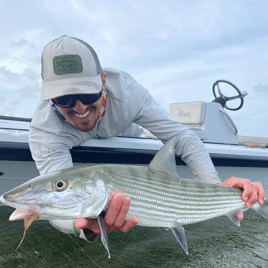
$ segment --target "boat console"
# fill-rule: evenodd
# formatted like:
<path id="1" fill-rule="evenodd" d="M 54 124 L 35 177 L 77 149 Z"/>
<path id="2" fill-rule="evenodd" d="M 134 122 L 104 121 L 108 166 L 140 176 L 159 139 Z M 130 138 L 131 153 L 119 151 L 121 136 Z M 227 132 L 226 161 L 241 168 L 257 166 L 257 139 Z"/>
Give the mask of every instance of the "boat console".
<path id="1" fill-rule="evenodd" d="M 203 142 L 210 143 L 233 144 L 238 144 L 238 133 L 237 128 L 235 124 L 225 109 L 234 111 L 242 108 L 244 102 L 244 98 L 247 94 L 247 92 L 242 92 L 232 83 L 226 80 L 218 80 L 212 85 L 213 92 L 215 99 L 211 102 L 204 102 L 200 101 L 187 103 L 174 103 L 170 105 L 170 113 L 177 121 L 182 123 L 188 127 L 196 133 Z M 238 93 L 238 95 L 232 97 L 228 97 L 223 94 L 220 89 L 219 83 L 226 83 L 233 87 Z M 230 108 L 227 106 L 227 102 L 240 98 L 240 105 L 236 108 Z M 216 91 L 216 87 L 218 92 L 219 96 L 217 96 Z"/>

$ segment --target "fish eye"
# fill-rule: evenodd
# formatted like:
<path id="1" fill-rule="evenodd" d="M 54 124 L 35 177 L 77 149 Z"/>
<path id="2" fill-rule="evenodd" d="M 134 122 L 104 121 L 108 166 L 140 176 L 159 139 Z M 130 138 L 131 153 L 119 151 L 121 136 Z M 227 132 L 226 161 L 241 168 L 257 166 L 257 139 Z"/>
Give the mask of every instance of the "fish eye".
<path id="1" fill-rule="evenodd" d="M 55 181 L 53 185 L 53 188 L 57 191 L 62 191 L 66 189 L 67 187 L 67 182 L 65 180 L 61 179 L 56 181 Z"/>

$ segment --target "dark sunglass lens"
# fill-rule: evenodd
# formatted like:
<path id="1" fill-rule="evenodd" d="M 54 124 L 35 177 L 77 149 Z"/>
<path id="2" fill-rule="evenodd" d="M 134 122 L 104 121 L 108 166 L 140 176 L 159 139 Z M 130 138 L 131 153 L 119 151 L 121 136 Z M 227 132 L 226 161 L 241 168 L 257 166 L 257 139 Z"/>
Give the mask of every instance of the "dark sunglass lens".
<path id="1" fill-rule="evenodd" d="M 101 95 L 101 93 L 97 93 L 99 94 L 85 94 L 81 95 L 79 99 L 80 99 L 83 104 L 88 105 L 94 103 L 98 100 L 99 100 L 99 99 Z"/>
<path id="2" fill-rule="evenodd" d="M 63 96 L 56 98 L 54 98 L 54 102 L 57 104 L 62 105 L 67 105 L 70 101 L 72 98 L 72 96 L 70 95 L 65 95 L 67 96 Z"/>

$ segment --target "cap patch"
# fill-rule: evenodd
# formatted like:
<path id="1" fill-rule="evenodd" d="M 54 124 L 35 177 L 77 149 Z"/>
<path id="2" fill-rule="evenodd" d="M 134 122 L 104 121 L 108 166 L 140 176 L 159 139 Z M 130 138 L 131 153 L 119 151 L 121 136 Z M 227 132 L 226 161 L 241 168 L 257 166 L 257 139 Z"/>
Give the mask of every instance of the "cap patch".
<path id="1" fill-rule="evenodd" d="M 81 58 L 79 55 L 71 54 L 67 55 L 65 55 L 55 56 L 53 59 L 53 68 L 54 72 L 56 75 L 60 75 L 74 73 L 80 73 L 84 70 L 83 69 Z"/>

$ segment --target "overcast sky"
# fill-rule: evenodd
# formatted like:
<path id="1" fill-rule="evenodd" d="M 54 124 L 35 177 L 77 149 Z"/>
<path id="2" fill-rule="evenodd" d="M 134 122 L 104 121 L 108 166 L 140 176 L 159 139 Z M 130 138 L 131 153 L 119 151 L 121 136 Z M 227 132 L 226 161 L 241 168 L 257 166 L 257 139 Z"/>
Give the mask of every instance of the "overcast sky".
<path id="1" fill-rule="evenodd" d="M 21 1 L 9 0 L 0 0 L 1 41 L 0 46 L 0 115 L 32 117 L 40 98 L 41 81 L 40 70 L 40 60 L 43 47 L 51 41 L 63 35 L 76 37 L 89 43 L 96 51 L 103 67 L 110 67 L 123 70 L 129 73 L 141 84 L 149 90 L 156 100 L 168 111 L 170 103 L 178 102 L 213 101 L 212 86 L 217 79 L 225 79 L 231 81 L 242 91 L 248 92 L 243 109 L 229 113 L 237 126 L 240 135 L 247 135 L 268 137 L 268 31 L 268 0 L 195 0 L 167 0 L 163 1 L 151 0 L 52 0 L 25 0 Z M 235 95 L 236 92 L 224 87 L 227 95 Z M 234 107 L 238 102 L 229 105 Z"/>

